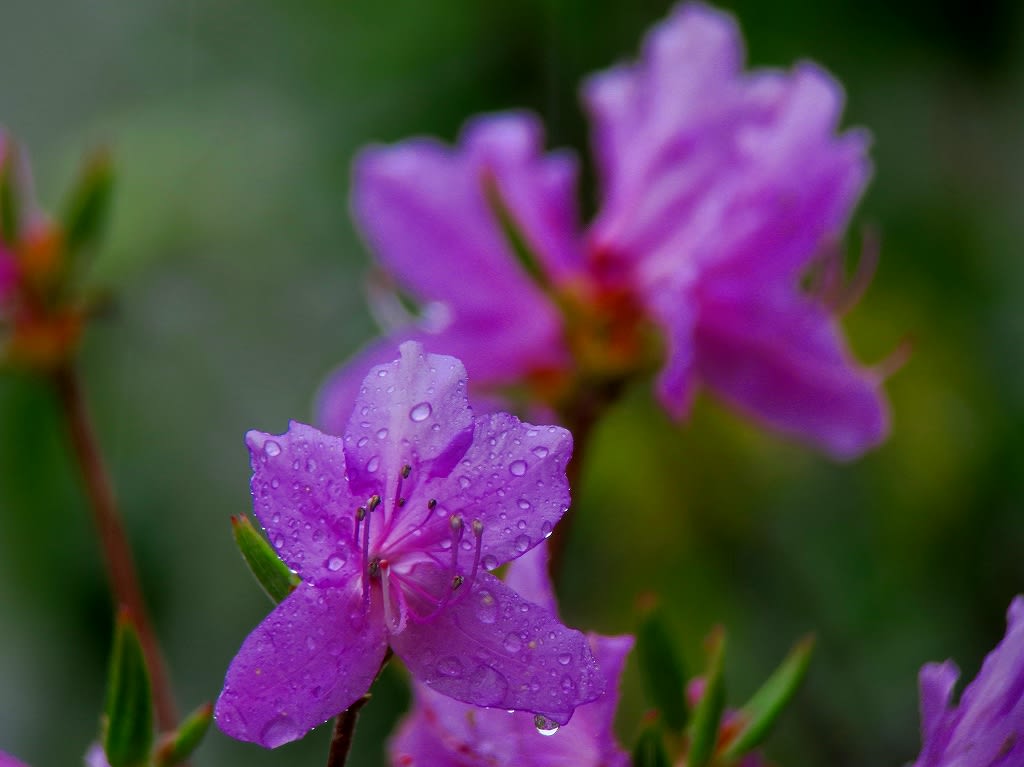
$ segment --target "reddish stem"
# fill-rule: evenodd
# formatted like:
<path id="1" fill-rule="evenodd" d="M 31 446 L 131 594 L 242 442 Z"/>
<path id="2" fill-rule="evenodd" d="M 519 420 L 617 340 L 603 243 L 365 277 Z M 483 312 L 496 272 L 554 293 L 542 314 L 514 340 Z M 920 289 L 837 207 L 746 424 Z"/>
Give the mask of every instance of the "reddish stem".
<path id="1" fill-rule="evenodd" d="M 118 513 L 116 501 L 110 480 L 104 464 L 76 371 L 70 362 L 54 370 L 52 377 L 67 426 L 75 458 L 81 472 L 99 538 L 115 604 L 127 609 L 134 621 L 150 673 L 158 727 L 163 733 L 176 729 L 178 718 L 166 668 L 155 633 L 149 619 L 127 537 Z"/>

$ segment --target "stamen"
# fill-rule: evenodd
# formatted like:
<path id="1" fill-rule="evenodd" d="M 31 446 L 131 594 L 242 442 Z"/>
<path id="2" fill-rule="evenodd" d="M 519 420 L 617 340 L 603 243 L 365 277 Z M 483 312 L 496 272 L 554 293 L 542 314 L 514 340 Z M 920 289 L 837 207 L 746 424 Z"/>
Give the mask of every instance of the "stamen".
<path id="1" fill-rule="evenodd" d="M 406 499 L 401 497 L 399 497 L 396 502 L 396 506 L 399 508 L 403 507 L 406 503 Z"/>
<path id="2" fill-rule="evenodd" d="M 362 567 L 364 575 L 363 580 L 363 593 L 364 609 L 369 610 L 370 599 L 369 566 L 369 545 L 371 518 L 373 516 L 369 513 L 365 513 L 365 529 L 363 532 Z M 370 507 L 369 511 L 376 507 L 375 505 Z"/>
<path id="3" fill-rule="evenodd" d="M 464 583 L 465 579 L 462 575 L 457 575 L 452 578 L 451 587 L 452 591 L 456 590 Z"/>
<path id="4" fill-rule="evenodd" d="M 476 541 L 473 566 L 469 578 L 471 585 L 475 580 L 481 559 L 483 524 L 478 518 L 472 522 L 472 527 Z"/>
<path id="5" fill-rule="evenodd" d="M 437 500 L 433 498 L 429 499 L 427 504 L 428 510 L 433 511 L 437 506 Z"/>
<path id="6" fill-rule="evenodd" d="M 355 514 L 354 529 L 354 543 L 358 549 L 361 525 L 361 524 L 366 514 L 366 507 L 358 507 Z"/>
<path id="7" fill-rule="evenodd" d="M 374 511 L 381 503 L 381 498 L 378 494 L 374 494 L 368 499 L 367 506 L 367 510 L 370 512 Z"/>
<path id="8" fill-rule="evenodd" d="M 401 476 L 403 479 L 407 479 L 410 475 L 412 469 L 411 465 L 407 464 L 402 467 Z"/>
<path id="9" fill-rule="evenodd" d="M 401 615 L 395 616 L 392 608 L 390 592 L 390 567 L 387 559 L 383 559 L 379 561 L 379 570 L 381 575 L 383 606 L 386 624 L 392 633 L 398 633 L 403 629 Z"/>

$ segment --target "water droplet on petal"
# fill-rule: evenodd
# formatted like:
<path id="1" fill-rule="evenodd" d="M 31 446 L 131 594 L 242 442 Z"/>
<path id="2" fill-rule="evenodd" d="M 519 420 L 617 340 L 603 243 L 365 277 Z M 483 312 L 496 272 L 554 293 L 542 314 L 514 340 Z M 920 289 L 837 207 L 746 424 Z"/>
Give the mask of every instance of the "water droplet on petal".
<path id="1" fill-rule="evenodd" d="M 545 521 L 542 525 L 541 531 L 544 538 L 548 538 L 552 533 L 552 527 L 549 522 Z"/>
<path id="2" fill-rule="evenodd" d="M 559 725 L 543 716 L 538 714 L 534 718 L 534 724 L 538 733 L 544 736 L 553 736 L 559 729 Z"/>
<path id="3" fill-rule="evenodd" d="M 369 439 L 368 437 L 364 436 L 359 439 L 356 444 L 358 448 L 362 448 L 363 447 L 368 443 Z"/>
<path id="4" fill-rule="evenodd" d="M 436 668 L 438 673 L 443 676 L 452 677 L 460 677 L 463 673 L 463 666 L 460 660 L 454 656 L 447 656 L 439 661 Z"/>
<path id="5" fill-rule="evenodd" d="M 274 543 L 275 548 L 279 550 L 281 549 L 285 542 L 283 536 L 280 535 L 275 538 Z"/>
<path id="6" fill-rule="evenodd" d="M 571 655 L 568 653 L 563 653 L 557 656 L 558 662 L 562 665 L 568 665 L 571 660 Z"/>
<path id="7" fill-rule="evenodd" d="M 517 460 L 509 464 L 509 472 L 515 476 L 522 476 L 526 473 L 527 465 L 525 461 Z"/>
<path id="8" fill-rule="evenodd" d="M 464 489 L 468 488 L 470 485 L 470 480 L 464 476 L 460 476 L 458 480 L 461 488 Z"/>
<path id="9" fill-rule="evenodd" d="M 525 535 L 521 535 L 516 538 L 514 546 L 519 553 L 525 553 L 530 548 L 531 542 L 530 538 Z"/>
<path id="10" fill-rule="evenodd" d="M 376 472 L 379 466 L 379 456 L 374 456 L 370 458 L 366 465 L 366 470 L 371 473 Z"/>
<path id="11" fill-rule="evenodd" d="M 269 748 L 274 748 L 297 739 L 303 734 L 291 719 L 286 716 L 282 716 L 269 723 L 264 729 L 261 734 L 261 744 Z"/>
<path id="12" fill-rule="evenodd" d="M 498 614 L 498 606 L 497 601 L 492 593 L 486 590 L 481 590 L 476 597 L 477 601 L 476 608 L 476 616 L 482 623 L 491 624 L 496 621 Z"/>
<path id="13" fill-rule="evenodd" d="M 541 458 L 545 458 L 549 453 L 548 448 L 543 446 L 536 446 L 532 451 L 537 457 Z"/>
<path id="14" fill-rule="evenodd" d="M 264 446 L 264 451 L 268 456 L 273 457 L 279 455 L 281 451 L 280 445 L 276 442 L 271 440 L 266 442 Z"/>
<path id="15" fill-rule="evenodd" d="M 519 508 L 523 510 L 527 510 L 531 508 L 531 503 L 527 500 L 522 498 L 518 500 L 518 504 Z"/>
<path id="16" fill-rule="evenodd" d="M 522 648 L 522 640 L 516 633 L 509 633 L 504 640 L 503 645 L 506 650 L 511 653 L 516 653 Z"/>
<path id="17" fill-rule="evenodd" d="M 344 557 L 340 555 L 336 554 L 328 558 L 327 565 L 328 570 L 335 572 L 341 569 L 344 563 Z"/>
<path id="18" fill-rule="evenodd" d="M 421 402 L 417 404 L 410 410 L 409 415 L 410 419 L 415 422 L 421 422 L 427 419 L 433 410 L 429 402 Z"/>
<path id="19" fill-rule="evenodd" d="M 377 431 L 376 435 L 379 439 L 384 440 L 388 435 L 388 428 L 382 428 Z"/>
<path id="20" fill-rule="evenodd" d="M 377 373 L 378 377 L 382 378 L 387 376 L 387 370 L 385 369 L 379 369 Z"/>
<path id="21" fill-rule="evenodd" d="M 493 570 L 497 568 L 499 564 L 496 558 L 492 555 L 485 555 L 482 560 L 481 563 L 485 569 L 489 571 Z"/>
<path id="22" fill-rule="evenodd" d="M 479 665 L 472 673 L 469 680 L 473 690 L 474 702 L 482 706 L 497 706 L 504 701 L 509 687 L 507 679 L 495 669 L 487 665 Z"/>

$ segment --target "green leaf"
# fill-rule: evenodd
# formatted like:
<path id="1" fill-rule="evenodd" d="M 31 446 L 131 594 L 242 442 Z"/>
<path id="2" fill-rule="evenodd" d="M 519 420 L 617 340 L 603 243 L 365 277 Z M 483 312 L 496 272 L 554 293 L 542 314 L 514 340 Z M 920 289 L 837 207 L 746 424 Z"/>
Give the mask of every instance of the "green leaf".
<path id="1" fill-rule="evenodd" d="M 299 578 L 283 563 L 266 540 L 255 528 L 246 515 L 239 515 L 231 519 L 235 542 L 247 565 L 271 600 L 278 603 L 288 596 L 300 582 Z"/>
<path id="2" fill-rule="evenodd" d="M 139 637 L 131 617 L 125 609 L 118 616 L 108 683 L 103 740 L 103 747 L 110 767 L 141 767 L 147 763 L 154 736 L 154 721 L 150 679 Z"/>
<path id="3" fill-rule="evenodd" d="M 666 751 L 660 728 L 654 724 L 650 724 L 642 731 L 633 749 L 632 760 L 633 767 L 670 767 L 670 761 Z"/>
<path id="4" fill-rule="evenodd" d="M 485 197 L 501 228 L 506 240 L 510 246 L 516 259 L 530 278 L 546 292 L 551 292 L 551 285 L 540 258 L 531 247 L 523 230 L 516 220 L 502 196 L 497 181 L 493 174 L 484 174 L 483 184 Z"/>
<path id="5" fill-rule="evenodd" d="M 713 757 L 725 702 L 725 687 L 723 665 L 725 650 L 725 633 L 719 629 L 714 632 L 709 639 L 709 662 L 705 677 L 705 690 L 693 713 L 690 729 L 690 745 L 686 763 L 687 767 L 705 767 Z"/>
<path id="6" fill-rule="evenodd" d="M 652 702 L 659 711 L 666 725 L 674 732 L 681 733 L 687 722 L 687 710 L 685 698 L 686 674 L 666 619 L 661 610 L 653 609 L 644 617 L 637 633 L 636 651 L 646 691 Z"/>
<path id="7" fill-rule="evenodd" d="M 88 159 L 70 195 L 65 207 L 63 218 L 66 245 L 69 253 L 75 254 L 94 245 L 102 233 L 108 217 L 114 179 L 111 161 L 108 153 L 104 150 L 99 150 Z"/>
<path id="8" fill-rule="evenodd" d="M 0 157 L 0 238 L 10 246 L 18 241 L 20 234 L 19 229 L 20 215 L 16 173 L 16 156 L 17 148 L 12 144 L 8 144 L 6 156 Z"/>
<path id="9" fill-rule="evenodd" d="M 206 703 L 186 717 L 175 732 L 169 734 L 163 738 L 155 756 L 155 763 L 157 767 L 171 767 L 185 761 L 199 744 L 206 733 L 212 720 L 213 708 L 211 704 Z"/>
<path id="10" fill-rule="evenodd" d="M 740 720 L 744 723 L 723 754 L 728 758 L 736 758 L 750 751 L 763 741 L 781 713 L 792 699 L 806 675 L 814 646 L 814 636 L 807 636 L 798 642 L 779 666 L 739 711 Z"/>

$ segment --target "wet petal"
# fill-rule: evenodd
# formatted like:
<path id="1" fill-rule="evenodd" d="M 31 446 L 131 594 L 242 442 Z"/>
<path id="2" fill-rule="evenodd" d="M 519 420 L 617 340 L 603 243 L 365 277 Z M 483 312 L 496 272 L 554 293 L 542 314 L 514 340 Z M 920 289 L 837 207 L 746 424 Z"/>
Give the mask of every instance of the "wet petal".
<path id="1" fill-rule="evenodd" d="M 925 664 L 919 675 L 921 728 L 923 749 L 918 761 L 918 767 L 934 764 L 946 747 L 951 733 L 950 721 L 954 713 L 951 708 L 953 690 L 960 673 L 954 663 L 948 661 L 942 664 Z"/>
<path id="2" fill-rule="evenodd" d="M 324 434 L 309 426 L 292 421 L 286 434 L 272 435 L 251 430 L 246 436 L 253 470 L 251 485 L 255 512 L 271 543 L 288 566 L 307 580 L 336 582 L 345 579 L 357 564 L 353 543 L 352 516 L 359 502 L 348 491 L 341 439 Z"/>
<path id="3" fill-rule="evenodd" d="M 701 380 L 733 404 L 772 427 L 817 444 L 839 459 L 851 459 L 879 443 L 888 433 L 888 412 L 880 388 L 880 376 L 861 368 L 851 359 L 836 323 L 820 305 L 808 298 L 784 293 L 756 292 L 752 288 L 750 293 L 734 295 L 704 295 L 696 332 L 696 365 Z"/>
<path id="4" fill-rule="evenodd" d="M 548 536 L 569 505 L 569 490 L 565 472 L 572 451 L 572 436 L 567 430 L 556 426 L 532 426 L 507 413 L 495 413 L 478 417 L 471 445 L 444 484 L 434 491 L 439 502 L 454 513 L 460 513 L 468 521 L 478 519 L 483 523 L 482 546 L 482 563 L 486 569 L 491 569 L 528 551 Z"/>
<path id="5" fill-rule="evenodd" d="M 421 688 L 416 686 L 417 702 L 411 714 L 404 719 L 389 745 L 392 767 L 464 767 L 465 763 L 464 756 L 442 738 L 447 734 L 437 722 L 438 714 L 419 698 Z M 465 709 L 460 712 L 462 720 L 466 720 Z"/>
<path id="6" fill-rule="evenodd" d="M 401 358 L 390 363 L 373 367 L 364 380 L 344 438 L 349 480 L 354 491 L 372 493 L 384 488 L 388 494 L 392 493 L 404 466 L 409 465 L 415 469 L 414 483 L 438 474 L 445 475 L 465 451 L 472 433 L 473 419 L 466 392 L 466 372 L 461 362 L 453 357 L 426 354 L 421 345 L 408 341 L 400 346 Z M 385 497 L 385 507 L 390 508 L 392 499 Z"/>
<path id="7" fill-rule="evenodd" d="M 386 646 L 382 617 L 363 613 L 362 592 L 358 589 L 319 588 L 304 582 L 248 636 L 229 668 L 215 711 L 216 724 L 229 736 L 272 748 L 297 739 L 313 728 L 342 711 L 368 691 L 383 658 Z"/>
<path id="8" fill-rule="evenodd" d="M 549 611 L 553 615 L 558 616 L 557 603 L 549 572 L 549 553 L 547 544 L 543 542 L 512 562 L 504 579 L 507 586 L 518 593 L 523 599 L 532 602 Z"/>
<path id="9" fill-rule="evenodd" d="M 604 682 L 584 635 L 561 624 L 550 612 L 525 600 L 493 576 L 480 572 L 470 592 L 441 612 L 433 622 L 421 624 L 411 622 L 402 634 L 392 637 L 392 645 L 417 679 L 443 694 L 474 705 L 536 712 L 564 725 L 576 707 L 597 698 L 604 690 Z"/>
<path id="10" fill-rule="evenodd" d="M 354 406 L 369 369 L 393 361 L 398 355 L 398 343 L 390 338 L 382 338 L 371 342 L 357 352 L 344 363 L 332 371 L 317 394 L 314 410 L 316 423 L 319 428 L 330 434 L 343 435 L 352 418 Z"/>

